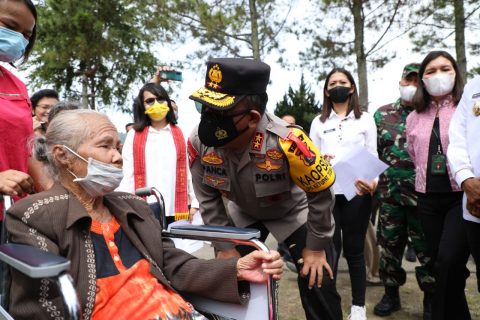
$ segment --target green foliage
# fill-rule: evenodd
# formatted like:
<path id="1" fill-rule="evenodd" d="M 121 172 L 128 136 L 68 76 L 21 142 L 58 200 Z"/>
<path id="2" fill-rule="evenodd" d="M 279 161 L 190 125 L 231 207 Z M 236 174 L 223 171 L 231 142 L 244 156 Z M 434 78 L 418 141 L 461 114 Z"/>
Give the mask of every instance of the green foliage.
<path id="1" fill-rule="evenodd" d="M 284 96 L 282 101 L 278 102 L 275 111 L 274 109 L 274 114 L 280 117 L 286 115 L 290 115 L 294 116 L 297 125 L 300 125 L 308 133 L 310 130 L 312 120 L 319 114 L 320 110 L 319 103 L 316 101 L 314 92 L 312 92 L 309 86 L 305 83 L 304 76 L 302 75 L 299 88 L 295 91 L 290 85 L 287 93 Z"/>
<path id="2" fill-rule="evenodd" d="M 33 58 L 30 63 L 32 70 L 33 86 L 40 87 L 50 83 L 68 99 L 80 99 L 88 93 L 89 108 L 96 108 L 96 102 L 103 106 L 115 105 L 122 110 L 128 110 L 131 104 L 128 94 L 132 84 L 145 81 L 152 73 L 157 64 L 150 48 L 151 43 L 159 38 L 157 18 L 149 10 L 148 0 L 104 0 L 100 1 L 88 0 L 77 1 L 73 0 L 47 0 L 39 7 L 38 38 Z"/>

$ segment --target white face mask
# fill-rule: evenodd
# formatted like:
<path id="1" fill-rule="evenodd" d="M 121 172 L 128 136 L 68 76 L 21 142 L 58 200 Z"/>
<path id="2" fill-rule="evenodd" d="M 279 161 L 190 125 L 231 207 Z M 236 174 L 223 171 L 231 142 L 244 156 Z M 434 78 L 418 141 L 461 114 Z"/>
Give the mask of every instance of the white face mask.
<path id="1" fill-rule="evenodd" d="M 405 101 L 406 102 L 412 102 L 417 89 L 417 87 L 412 85 L 407 85 L 409 86 L 400 86 L 399 88 L 401 100 Z"/>
<path id="2" fill-rule="evenodd" d="M 438 97 L 446 95 L 452 92 L 455 82 L 455 74 L 444 73 L 440 73 L 431 77 L 428 79 L 421 79 L 425 85 L 427 91 L 431 96 Z"/>
<path id="3" fill-rule="evenodd" d="M 90 157 L 88 161 L 70 148 L 64 145 L 65 148 L 84 161 L 88 163 L 86 176 L 82 178 L 77 177 L 74 173 L 68 170 L 75 178 L 73 181 L 79 184 L 87 193 L 93 197 L 99 197 L 112 192 L 119 186 L 121 181 L 123 178 L 123 170 L 119 168 L 94 159 Z"/>

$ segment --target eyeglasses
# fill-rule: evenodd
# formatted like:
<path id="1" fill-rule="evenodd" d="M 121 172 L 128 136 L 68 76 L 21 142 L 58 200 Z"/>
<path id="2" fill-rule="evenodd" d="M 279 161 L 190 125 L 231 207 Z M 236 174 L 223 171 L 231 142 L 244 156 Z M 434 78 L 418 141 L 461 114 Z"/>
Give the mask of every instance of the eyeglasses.
<path id="1" fill-rule="evenodd" d="M 148 98 L 144 100 L 144 103 L 149 106 L 153 105 L 155 102 L 156 101 L 160 103 L 168 103 L 166 102 L 168 101 L 163 98 L 151 97 L 152 98 Z"/>

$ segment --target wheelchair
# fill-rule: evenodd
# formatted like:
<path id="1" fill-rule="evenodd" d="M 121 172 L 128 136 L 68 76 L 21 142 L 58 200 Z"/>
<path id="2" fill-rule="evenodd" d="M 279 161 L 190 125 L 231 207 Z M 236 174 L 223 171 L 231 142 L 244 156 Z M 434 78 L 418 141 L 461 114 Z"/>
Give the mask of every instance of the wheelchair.
<path id="1" fill-rule="evenodd" d="M 6 236 L 5 223 L 2 223 L 2 243 L 0 247 L 0 261 L 2 261 L 0 272 L 2 278 L 0 290 L 0 319 L 9 320 L 13 319 L 8 313 L 8 271 L 6 265 L 19 271 L 32 278 L 50 278 L 55 279 L 63 298 L 65 311 L 68 315 L 68 319 L 82 319 L 80 304 L 75 289 L 72 278 L 68 273 L 70 266 L 69 260 L 27 245 L 9 243 Z M 216 301 L 202 297 L 181 293 L 185 300 L 189 302 L 200 312 L 215 315 L 216 319 L 240 320 L 245 319 L 263 319 L 274 320 L 278 319 L 278 307 L 277 303 L 278 283 L 270 276 L 266 284 L 260 284 L 250 283 L 250 296 L 247 302 L 241 305 Z M 156 188 L 143 188 L 136 191 L 137 196 L 145 196 L 154 195 L 160 205 L 159 221 L 162 227 L 162 236 L 166 237 L 216 242 L 226 242 L 238 245 L 247 245 L 263 251 L 269 252 L 268 248 L 259 240 L 261 232 L 255 229 L 228 227 L 183 225 L 171 227 L 168 232 L 165 228 L 165 219 L 163 198 Z M 5 213 L 12 203 L 10 196 L 3 196 Z"/>

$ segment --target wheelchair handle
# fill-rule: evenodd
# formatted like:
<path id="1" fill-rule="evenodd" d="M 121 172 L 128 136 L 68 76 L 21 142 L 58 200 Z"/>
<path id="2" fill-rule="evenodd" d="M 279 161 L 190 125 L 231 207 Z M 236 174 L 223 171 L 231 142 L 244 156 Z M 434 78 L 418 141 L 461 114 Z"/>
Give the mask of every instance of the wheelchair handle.
<path id="1" fill-rule="evenodd" d="M 159 204 L 161 209 L 160 218 L 160 223 L 162 228 L 162 232 L 166 230 L 166 223 L 165 204 L 164 199 L 160 191 L 154 187 L 143 187 L 145 188 L 140 188 L 136 189 L 135 193 L 136 195 L 141 197 L 145 197 L 153 195 L 156 199 Z"/>

